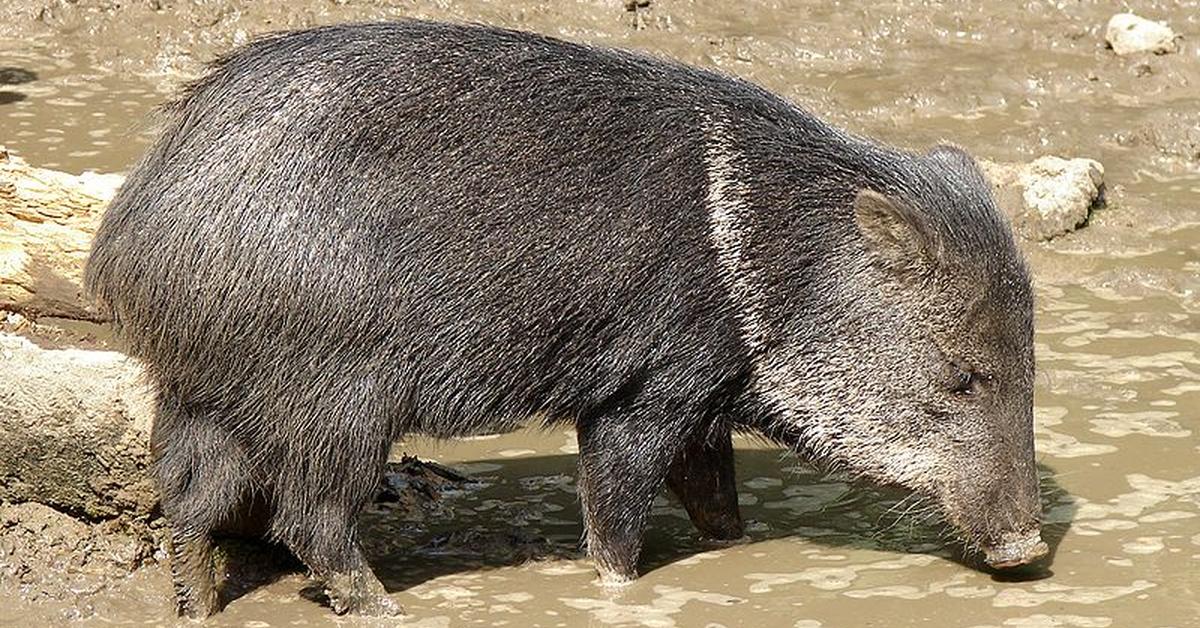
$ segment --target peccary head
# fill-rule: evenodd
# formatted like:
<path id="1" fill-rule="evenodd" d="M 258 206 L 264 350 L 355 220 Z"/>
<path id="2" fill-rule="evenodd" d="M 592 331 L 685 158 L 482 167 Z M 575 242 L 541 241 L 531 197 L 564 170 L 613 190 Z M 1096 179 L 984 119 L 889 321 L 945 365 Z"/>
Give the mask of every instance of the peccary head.
<path id="1" fill-rule="evenodd" d="M 992 200 L 987 183 L 969 155 L 957 148 L 939 147 L 924 156 L 908 156 L 908 165 L 875 176 L 845 194 L 844 222 L 825 261 L 796 253 L 771 271 L 783 278 L 802 277 L 809 287 L 803 313 L 797 311 L 795 299 L 767 298 L 759 316 L 770 323 L 759 348 L 757 387 L 785 416 L 776 425 L 777 434 L 816 461 L 883 483 L 902 486 L 931 501 L 970 549 L 982 551 L 988 564 L 999 569 L 1029 563 L 1048 552 L 1040 537 L 1039 484 L 1035 466 L 1032 411 L 1034 369 L 1032 296 L 1029 275 L 1006 222 Z"/>

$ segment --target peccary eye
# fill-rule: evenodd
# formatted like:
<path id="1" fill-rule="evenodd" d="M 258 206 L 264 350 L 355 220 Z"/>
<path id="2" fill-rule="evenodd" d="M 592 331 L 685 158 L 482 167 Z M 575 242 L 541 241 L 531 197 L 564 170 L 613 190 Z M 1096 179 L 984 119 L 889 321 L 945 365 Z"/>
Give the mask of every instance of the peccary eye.
<path id="1" fill-rule="evenodd" d="M 967 395 L 974 393 L 975 378 L 973 373 L 965 371 L 956 371 L 951 386 L 951 392 L 961 395 Z"/>
<path id="2" fill-rule="evenodd" d="M 963 396 L 973 395 L 979 392 L 980 385 L 991 380 L 990 376 L 979 372 L 964 364 L 952 361 L 949 365 L 950 372 L 949 385 L 950 392 L 956 395 Z"/>

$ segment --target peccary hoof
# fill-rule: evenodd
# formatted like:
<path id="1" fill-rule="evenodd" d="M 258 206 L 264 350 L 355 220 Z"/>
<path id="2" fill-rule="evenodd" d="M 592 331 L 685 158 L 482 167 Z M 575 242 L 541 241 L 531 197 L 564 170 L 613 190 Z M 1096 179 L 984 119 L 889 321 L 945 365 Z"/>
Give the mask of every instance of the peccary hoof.
<path id="1" fill-rule="evenodd" d="M 389 597 L 383 594 L 374 594 L 347 598 L 330 597 L 332 610 L 339 615 L 353 615 L 367 617 L 400 617 L 405 615 L 403 607 Z"/>
<path id="2" fill-rule="evenodd" d="M 389 598 L 382 584 L 368 569 L 363 568 L 347 573 L 333 575 L 327 578 L 325 588 L 332 610 L 339 615 L 353 615 L 369 617 L 396 617 L 404 615 L 404 611 L 400 604 Z"/>

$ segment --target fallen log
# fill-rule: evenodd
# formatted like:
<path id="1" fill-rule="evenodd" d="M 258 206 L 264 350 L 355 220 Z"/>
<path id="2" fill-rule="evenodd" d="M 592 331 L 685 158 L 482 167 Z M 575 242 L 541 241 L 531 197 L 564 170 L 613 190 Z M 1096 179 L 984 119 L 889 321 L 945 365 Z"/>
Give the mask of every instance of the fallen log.
<path id="1" fill-rule="evenodd" d="M 14 502 L 39 502 L 71 514 L 93 520 L 120 517 L 144 518 L 150 514 L 158 498 L 147 472 L 151 460 L 148 442 L 155 396 L 144 381 L 142 368 L 136 361 L 117 352 L 70 349 L 43 349 L 24 337 L 0 332 L 0 500 Z"/>
<path id="2" fill-rule="evenodd" d="M 52 316 L 100 322 L 104 318 L 83 296 L 81 288 L 82 271 L 94 233 L 104 209 L 123 180 L 120 175 L 87 173 L 77 176 L 52 170 L 33 167 L 0 147 L 0 309 L 19 312 L 29 317 Z"/>
<path id="3" fill-rule="evenodd" d="M 153 515 L 158 496 L 148 471 L 152 462 L 149 441 L 156 397 L 139 362 L 118 352 L 64 348 L 44 348 L 22 336 L 0 331 L 0 502 L 37 502 L 90 521 L 111 519 L 144 520 Z M 406 456 L 389 466 L 381 479 L 379 501 L 415 508 L 438 495 L 444 488 L 472 482 L 468 477 L 439 464 Z"/>

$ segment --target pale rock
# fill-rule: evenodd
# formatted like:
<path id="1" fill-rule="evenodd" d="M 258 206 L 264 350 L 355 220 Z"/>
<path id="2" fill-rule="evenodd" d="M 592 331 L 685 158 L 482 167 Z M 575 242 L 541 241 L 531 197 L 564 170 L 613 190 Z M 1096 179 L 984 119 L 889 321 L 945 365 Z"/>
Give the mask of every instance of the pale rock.
<path id="1" fill-rule="evenodd" d="M 1111 17 L 1106 27 L 1105 40 L 1118 56 L 1147 52 L 1162 54 L 1173 52 L 1176 48 L 1175 33 L 1166 24 L 1146 19 L 1131 13 L 1119 13 Z"/>
<path id="2" fill-rule="evenodd" d="M 1043 156 L 1027 164 L 980 161 L 980 166 L 992 184 L 994 195 L 1001 209 L 1008 215 L 1016 233 L 1027 240 L 1047 240 L 1075 230 L 1086 224 L 1092 210 L 1104 202 L 1103 166 L 1095 160 L 1082 158 L 1066 159 L 1054 156 Z"/>

